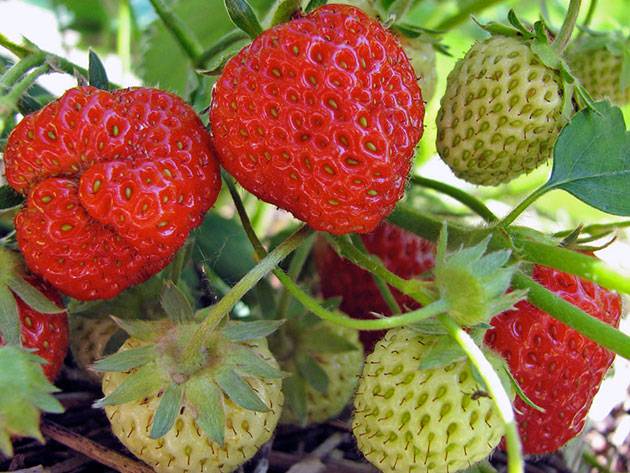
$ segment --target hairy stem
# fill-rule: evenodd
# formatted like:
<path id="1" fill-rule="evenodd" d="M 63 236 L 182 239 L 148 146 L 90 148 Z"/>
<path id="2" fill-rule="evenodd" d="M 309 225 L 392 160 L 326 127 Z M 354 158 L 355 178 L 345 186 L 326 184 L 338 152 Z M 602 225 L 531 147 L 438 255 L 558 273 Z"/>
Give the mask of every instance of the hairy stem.
<path id="1" fill-rule="evenodd" d="M 584 30 L 585 29 L 588 28 L 592 20 L 598 4 L 598 0 L 591 0 L 589 6 L 586 17 L 585 18 L 582 25 L 583 29 L 581 30 L 580 31 L 578 35 L 580 36 L 584 34 Z"/>
<path id="2" fill-rule="evenodd" d="M 464 351 L 471 362 L 475 366 L 486 385 L 505 427 L 505 434 L 508 457 L 508 473 L 522 473 L 524 468 L 521 445 L 510 398 L 504 388 L 498 375 L 479 347 L 475 343 L 469 334 L 447 315 L 438 315 L 437 318 L 446 329 L 450 335 Z"/>
<path id="3" fill-rule="evenodd" d="M 9 93 L 2 97 L 0 97 L 0 119 L 2 119 L 16 110 L 18 102 L 22 96 L 34 83 L 39 77 L 49 72 L 51 67 L 47 64 L 42 64 L 34 69 L 16 84 L 12 88 Z"/>
<path id="4" fill-rule="evenodd" d="M 131 67 L 131 39 L 132 21 L 130 0 L 119 0 L 117 37 L 117 53 L 121 60 L 122 68 L 124 74 L 129 74 Z"/>
<path id="5" fill-rule="evenodd" d="M 552 47 L 560 54 L 565 50 L 569 42 L 578 19 L 579 10 L 581 5 L 581 0 L 570 0 L 568 11 L 559 33 L 552 43 Z"/>
<path id="6" fill-rule="evenodd" d="M 618 273 L 597 258 L 567 249 L 529 240 L 515 239 L 515 245 L 520 251 L 520 256 L 530 262 L 555 268 L 561 271 L 582 277 L 596 283 L 604 288 L 630 294 L 630 279 Z"/>
<path id="7" fill-rule="evenodd" d="M 315 233 L 299 248 L 296 251 L 291 260 L 288 271 L 288 276 L 293 280 L 297 281 L 308 257 L 311 251 L 315 238 Z M 279 317 L 283 318 L 287 315 L 290 299 L 290 294 L 285 286 L 282 292 L 278 304 L 278 311 Z"/>
<path id="8" fill-rule="evenodd" d="M 386 303 L 392 314 L 401 313 L 402 311 L 389 286 L 380 276 L 374 273 L 371 273 L 372 278 L 380 293 L 383 299 Z M 361 237 L 357 235 L 351 236 L 354 246 L 365 255 L 370 255 Z"/>
<path id="9" fill-rule="evenodd" d="M 449 196 L 468 207 L 484 219 L 486 222 L 491 223 L 498 220 L 496 216 L 489 210 L 485 204 L 478 199 L 468 193 L 443 182 L 430 179 L 418 176 L 412 176 L 411 181 L 413 184 L 435 190 Z"/>
<path id="10" fill-rule="evenodd" d="M 8 69 L 0 79 L 0 93 L 2 93 L 9 88 L 23 76 L 23 75 L 34 67 L 41 65 L 45 60 L 45 55 L 40 52 L 36 52 L 25 57 Z"/>
<path id="11" fill-rule="evenodd" d="M 532 203 L 544 194 L 551 189 L 543 186 L 536 190 L 528 196 L 519 204 L 505 217 L 501 221 L 501 226 L 506 227 L 508 226 L 516 220 Z"/>
<path id="12" fill-rule="evenodd" d="M 572 304 L 559 297 L 529 277 L 521 273 L 515 273 L 512 282 L 513 287 L 528 290 L 528 301 L 533 305 L 546 312 L 556 319 L 574 329 L 589 339 L 627 359 L 630 359 L 630 336 L 626 335 L 620 331 L 596 318 L 591 316 Z"/>
<path id="13" fill-rule="evenodd" d="M 191 34 L 190 30 L 180 18 L 174 14 L 170 8 L 161 0 L 150 0 L 151 3 L 156 13 L 192 62 L 196 64 L 204 52 L 202 46 L 195 37 Z"/>
<path id="14" fill-rule="evenodd" d="M 270 272 L 285 258 L 301 245 L 313 231 L 303 226 L 267 255 L 253 268 L 214 305 L 198 312 L 196 318 L 203 320 L 199 329 L 195 332 L 186 348 L 182 364 L 189 364 L 194 365 L 205 349 L 207 342 L 218 322 L 229 313 L 245 294 L 255 286 L 262 278 Z"/>

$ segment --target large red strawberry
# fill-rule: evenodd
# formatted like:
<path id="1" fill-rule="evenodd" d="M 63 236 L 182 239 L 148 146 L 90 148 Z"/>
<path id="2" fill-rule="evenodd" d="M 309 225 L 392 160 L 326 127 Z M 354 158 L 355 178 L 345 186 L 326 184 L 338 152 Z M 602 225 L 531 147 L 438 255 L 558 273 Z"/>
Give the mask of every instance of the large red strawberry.
<path id="1" fill-rule="evenodd" d="M 215 200 L 220 188 L 220 174 L 208 134 L 191 107 L 172 94 L 154 89 L 138 88 L 109 92 L 89 87 L 78 87 L 68 91 L 59 99 L 21 121 L 9 137 L 4 157 L 8 182 L 14 189 L 27 195 L 27 203 L 16 219 L 17 240 L 29 267 L 64 293 L 82 300 L 111 298 L 128 287 L 144 281 L 168 264 L 172 257 Z"/>
<path id="2" fill-rule="evenodd" d="M 416 145 L 423 132 L 424 105 L 413 69 L 398 42 L 379 22 L 353 7 L 342 5 L 325 5 L 307 15 L 277 26 L 263 33 L 227 63 L 214 91 L 210 118 L 214 141 L 221 163 L 246 189 L 262 199 L 289 211 L 315 229 L 338 234 L 353 232 L 366 233 L 372 231 L 381 220 L 390 213 L 402 195 Z"/>
<path id="3" fill-rule="evenodd" d="M 322 294 L 325 298 L 342 296 L 340 308 L 350 315 L 360 318 L 373 318 L 372 312 L 391 316 L 391 312 L 374 282 L 371 274 L 337 255 L 333 249 L 321 238 L 315 246 L 314 255 L 319 275 Z M 383 222 L 372 232 L 361 237 L 368 251 L 379 257 L 387 268 L 402 278 L 409 279 L 416 277 L 432 269 L 435 261 L 435 248 L 432 243 L 387 222 Z M 374 346 L 384 333 L 379 331 L 365 331 L 360 333 L 361 340 L 367 352 L 371 352 Z M 420 306 L 415 301 L 392 288 L 393 295 L 402 309 L 415 309 Z"/>
<path id="4" fill-rule="evenodd" d="M 485 339 L 487 344 L 504 356 L 514 376 L 527 396 L 537 405 L 545 409 L 544 413 L 531 407 L 518 398 L 515 404 L 519 429 L 525 454 L 542 454 L 557 450 L 581 431 L 594 396 L 614 357 L 612 353 L 523 300 L 517 304 L 515 309 L 496 316 L 492 321 L 493 328 L 487 332 Z M 533 278 L 557 295 L 610 325 L 618 327 L 621 313 L 621 297 L 589 281 L 546 267 L 536 266 L 533 271 Z"/>
<path id="5" fill-rule="evenodd" d="M 58 309 L 63 307 L 61 298 L 55 290 L 37 278 L 24 272 L 16 254 L 0 248 L 0 305 L 2 313 L 0 324 L 0 346 L 4 345 L 6 341 L 11 342 L 11 332 L 19 333 L 19 340 L 15 340 L 16 344 L 20 344 L 25 348 L 33 350 L 35 354 L 44 359 L 47 363 L 43 365 L 43 372 L 51 382 L 56 378 L 63 364 L 68 348 L 68 322 L 67 313 Z M 56 313 L 41 313 L 45 309 Z"/>

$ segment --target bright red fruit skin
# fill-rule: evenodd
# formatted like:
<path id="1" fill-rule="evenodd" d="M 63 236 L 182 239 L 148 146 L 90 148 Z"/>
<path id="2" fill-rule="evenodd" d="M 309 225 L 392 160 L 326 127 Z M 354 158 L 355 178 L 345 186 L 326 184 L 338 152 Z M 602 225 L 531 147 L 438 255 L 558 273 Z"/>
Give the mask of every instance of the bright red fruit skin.
<path id="1" fill-rule="evenodd" d="M 542 454 L 555 451 L 580 433 L 584 426 L 586 416 L 596 393 L 614 357 L 612 353 L 523 300 L 517 304 L 515 310 L 498 315 L 491 322 L 493 328 L 488 331 L 485 338 L 486 343 L 505 358 L 512 373 L 528 397 L 547 412 L 542 413 L 527 405 L 518 396 L 515 402 L 516 416 L 525 454 Z M 621 314 L 621 296 L 591 282 L 550 268 L 535 266 L 533 276 L 535 280 L 557 295 L 611 326 L 618 327 Z"/>
<path id="2" fill-rule="evenodd" d="M 393 208 L 402 195 L 416 145 L 423 132 L 424 103 L 412 67 L 396 39 L 377 21 L 355 8 L 341 5 L 326 5 L 307 15 L 277 26 L 263 33 L 227 63 L 214 91 L 210 119 L 215 147 L 222 164 L 242 186 L 263 200 L 289 211 L 315 229 L 337 234 L 370 232 Z"/>
<path id="3" fill-rule="evenodd" d="M 89 87 L 78 87 L 69 90 L 61 98 L 22 120 L 9 136 L 5 156 L 7 180 L 14 189 L 27 195 L 27 203 L 16 219 L 17 241 L 30 268 L 67 295 L 84 300 L 111 298 L 130 286 L 144 281 L 167 265 L 186 239 L 190 231 L 201 223 L 203 216 L 216 199 L 221 185 L 218 163 L 215 158 L 209 135 L 191 107 L 175 95 L 154 89 L 136 88 L 109 92 Z"/>
<path id="4" fill-rule="evenodd" d="M 314 256 L 319 275 L 322 294 L 326 298 L 342 296 L 341 310 L 354 317 L 365 319 L 373 319 L 372 312 L 388 315 L 393 315 L 374 282 L 371 274 L 339 256 L 323 239 L 319 239 L 315 245 Z M 403 278 L 408 279 L 420 276 L 433 268 L 435 260 L 435 248 L 432 243 L 385 221 L 380 224 L 374 231 L 361 237 L 368 251 L 380 258 L 386 268 Z M 375 345 L 385 333 L 384 331 L 361 331 L 360 338 L 367 354 L 373 351 Z M 420 307 L 417 302 L 391 287 L 394 296 L 401 308 L 412 310 Z"/>
<path id="5" fill-rule="evenodd" d="M 48 362 L 43 367 L 44 374 L 52 383 L 61 370 L 68 348 L 69 339 L 68 330 L 68 320 L 66 312 L 55 314 L 42 314 L 29 306 L 18 296 L 14 293 L 17 304 L 20 321 L 21 341 L 25 348 L 34 350 L 36 354 Z M 62 307 L 62 300 L 58 293 L 48 285 L 33 276 L 25 276 L 25 280 L 37 289 L 58 306 Z M 0 334 L 0 346 L 3 342 Z"/>

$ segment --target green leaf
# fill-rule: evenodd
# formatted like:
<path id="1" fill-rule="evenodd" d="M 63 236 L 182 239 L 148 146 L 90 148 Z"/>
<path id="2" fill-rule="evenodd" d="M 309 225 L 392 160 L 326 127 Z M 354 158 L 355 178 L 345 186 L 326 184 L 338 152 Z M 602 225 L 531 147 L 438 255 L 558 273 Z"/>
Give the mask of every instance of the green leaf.
<path id="1" fill-rule="evenodd" d="M 110 394 L 104 398 L 99 400 L 94 403 L 94 408 L 100 408 L 109 405 L 115 405 L 122 404 L 146 397 L 156 395 L 168 381 L 154 362 L 143 366 L 131 374 Z"/>
<path id="2" fill-rule="evenodd" d="M 328 375 L 312 356 L 306 354 L 302 354 L 297 357 L 296 363 L 298 370 L 306 382 L 319 392 L 325 395 L 328 393 L 329 381 Z"/>
<path id="3" fill-rule="evenodd" d="M 246 409 L 261 412 L 266 412 L 270 410 L 246 381 L 232 369 L 223 369 L 216 376 L 216 381 L 226 395 L 237 404 Z"/>
<path id="4" fill-rule="evenodd" d="M 10 345 L 21 346 L 20 321 L 17 305 L 15 298 L 9 289 L 5 286 L 0 286 L 0 334 L 6 344 Z"/>
<path id="5" fill-rule="evenodd" d="M 172 326 L 171 322 L 166 320 L 151 321 L 145 320 L 124 320 L 116 317 L 112 317 L 112 320 L 123 330 L 131 336 L 140 340 L 148 342 L 153 342 L 163 335 L 166 330 Z"/>
<path id="6" fill-rule="evenodd" d="M 155 360 L 157 356 L 154 345 L 147 345 L 141 347 L 118 352 L 96 362 L 92 367 L 95 370 L 101 372 L 125 372 L 139 367 Z"/>
<path id="7" fill-rule="evenodd" d="M 321 326 L 309 332 L 309 336 L 304 341 L 303 346 L 306 351 L 313 353 L 341 353 L 358 350 L 358 347 L 343 337 L 334 333 L 329 327 Z"/>
<path id="8" fill-rule="evenodd" d="M 251 349 L 241 345 L 234 344 L 229 347 L 229 352 L 227 360 L 234 369 L 243 374 L 260 378 L 275 379 L 279 379 L 283 377 L 283 372 L 273 366 L 264 360 Z"/>
<path id="9" fill-rule="evenodd" d="M 626 216 L 630 214 L 630 139 L 621 110 L 617 107 L 612 106 L 607 102 L 595 103 L 596 111 L 587 108 L 579 112 L 561 132 L 554 149 L 553 173 L 543 189 L 563 189 L 591 206 L 608 213 Z"/>
<path id="10" fill-rule="evenodd" d="M 179 413 L 181 405 L 183 393 L 182 385 L 174 384 L 170 384 L 166 389 L 162 396 L 154 417 L 152 423 L 150 438 L 157 439 L 165 435 L 172 427 Z"/>
<path id="11" fill-rule="evenodd" d="M 195 377 L 186 383 L 185 392 L 186 402 L 192 406 L 196 415 L 195 420 L 208 437 L 222 447 L 224 443 L 225 419 L 223 399 L 223 395 L 221 391 L 215 383 L 204 377 Z"/>
<path id="12" fill-rule="evenodd" d="M 230 18 L 235 25 L 249 35 L 250 37 L 255 38 L 260 35 L 263 31 L 254 11 L 247 0 L 225 0 L 225 6 Z"/>
<path id="13" fill-rule="evenodd" d="M 310 0 L 305 9 L 305 12 L 309 13 L 310 12 L 321 6 L 326 5 L 327 1 L 328 0 Z"/>
<path id="14" fill-rule="evenodd" d="M 15 436 L 22 437 L 26 436 L 35 438 L 41 442 L 44 440 L 39 430 L 40 410 L 52 413 L 63 413 L 63 406 L 51 394 L 59 390 L 48 381 L 44 374 L 41 365 L 45 362 L 41 358 L 28 351 L 16 346 L 7 345 L 0 347 L 0 409 L 0 453 L 10 457 L 13 452 L 10 437 Z"/>
<path id="15" fill-rule="evenodd" d="M 30 307 L 39 312 L 45 314 L 58 314 L 66 311 L 65 307 L 60 307 L 55 304 L 36 288 L 27 282 L 21 277 L 19 275 L 15 275 L 7 281 L 8 286 Z"/>
<path id="16" fill-rule="evenodd" d="M 307 406 L 306 383 L 302 377 L 297 374 L 285 379 L 283 383 L 283 390 L 288 408 L 296 417 L 300 425 L 306 425 L 307 417 Z"/>
<path id="17" fill-rule="evenodd" d="M 162 307 L 168 316 L 170 320 L 176 323 L 181 323 L 193 320 L 194 311 L 188 299 L 177 285 L 176 285 L 171 281 L 165 281 L 163 289 L 160 298 L 160 302 Z"/>
<path id="18" fill-rule="evenodd" d="M 0 213 L 5 210 L 13 209 L 22 204 L 25 200 L 23 196 L 15 191 L 8 185 L 0 186 Z"/>
<path id="19" fill-rule="evenodd" d="M 272 19 L 271 26 L 286 22 L 290 20 L 294 14 L 300 10 L 301 0 L 280 0 Z"/>
<path id="20" fill-rule="evenodd" d="M 419 367 L 420 370 L 438 368 L 446 366 L 454 362 L 466 359 L 466 354 L 459 345 L 454 342 L 449 336 L 439 336 L 434 339 L 432 346 L 426 350 L 425 354 L 420 362 Z"/>
<path id="21" fill-rule="evenodd" d="M 264 338 L 273 333 L 282 325 L 285 323 L 285 320 L 259 320 L 250 322 L 228 321 L 222 329 L 222 333 L 229 341 L 238 342 Z"/>
<path id="22" fill-rule="evenodd" d="M 104 67 L 100 59 L 96 53 L 92 49 L 89 52 L 88 79 L 88 83 L 92 86 L 104 90 L 109 90 L 110 87 L 108 78 Z"/>

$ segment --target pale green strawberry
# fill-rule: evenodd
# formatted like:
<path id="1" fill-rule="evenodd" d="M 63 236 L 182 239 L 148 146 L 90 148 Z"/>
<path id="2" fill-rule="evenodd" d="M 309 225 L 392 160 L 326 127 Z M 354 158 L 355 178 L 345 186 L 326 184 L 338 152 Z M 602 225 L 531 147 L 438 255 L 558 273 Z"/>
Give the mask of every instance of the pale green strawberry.
<path id="1" fill-rule="evenodd" d="M 442 367 L 420 370 L 420 364 L 433 346 L 434 339 L 408 328 L 391 329 L 368 358 L 356 395 L 353 431 L 359 448 L 368 460 L 384 473 L 452 473 L 470 466 L 488 456 L 498 444 L 504 432 L 501 421 L 493 403 L 475 379 L 469 364 L 464 358 Z M 486 354 L 492 360 L 498 360 L 497 355 Z"/>
<path id="2" fill-rule="evenodd" d="M 457 64 L 448 76 L 446 91 L 441 101 L 441 106 L 437 119 L 438 135 L 436 145 L 439 154 L 457 176 L 472 183 L 486 185 L 497 185 L 533 170 L 550 158 L 555 141 L 565 121 L 563 117 L 563 86 L 559 73 L 543 64 L 534 54 L 527 43 L 517 37 L 494 36 L 475 44 Z"/>
<path id="3" fill-rule="evenodd" d="M 271 437 L 282 411 L 283 399 L 280 380 L 248 378 L 247 383 L 268 409 L 264 412 L 249 410 L 242 407 L 228 399 L 222 401 L 225 427 L 224 442 L 220 445 L 208 437 L 197 421 L 197 408 L 187 403 L 186 396 L 171 429 L 159 438 L 150 438 L 151 426 L 163 394 L 161 390 L 139 400 L 118 405 L 106 405 L 105 410 L 113 432 L 132 453 L 151 466 L 159 473 L 230 473 L 254 455 Z M 128 377 L 130 373 L 118 372 L 107 372 L 103 379 L 103 392 L 107 396 L 113 393 Z M 247 341 L 248 347 L 271 366 L 277 369 L 277 365 L 264 340 Z M 121 347 L 120 352 L 141 347 L 147 344 L 131 337 Z M 209 386 L 213 386 L 212 379 L 209 375 L 206 380 Z"/>
<path id="4" fill-rule="evenodd" d="M 585 34 L 569 46 L 567 54 L 567 59 L 572 71 L 594 98 L 598 100 L 608 99 L 614 104 L 621 106 L 630 103 L 630 40 L 612 32 L 612 34 L 598 35 Z M 622 71 L 626 71 L 627 77 L 623 77 Z M 624 60 L 628 63 L 624 69 Z"/>
<path id="5" fill-rule="evenodd" d="M 102 373 L 91 370 L 89 367 L 98 360 L 109 354 L 106 350 L 111 338 L 119 329 L 118 325 L 109 317 L 97 318 L 94 319 L 80 316 L 73 316 L 71 323 L 71 349 L 74 359 L 77 364 L 88 376 L 92 381 L 100 383 L 103 376 Z M 116 346 L 120 346 L 120 341 Z"/>
<path id="6" fill-rule="evenodd" d="M 314 325 L 301 326 L 290 322 L 274 338 L 271 345 L 282 370 L 293 375 L 285 380 L 285 393 L 287 400 L 281 419 L 281 423 L 303 425 L 326 421 L 339 415 L 350 402 L 355 390 L 363 365 L 364 354 L 358 335 L 358 331 L 325 322 L 318 322 Z M 278 343 L 278 337 L 283 337 L 284 343 Z M 288 350 L 279 350 L 281 346 L 288 347 Z"/>

